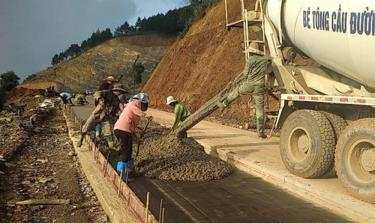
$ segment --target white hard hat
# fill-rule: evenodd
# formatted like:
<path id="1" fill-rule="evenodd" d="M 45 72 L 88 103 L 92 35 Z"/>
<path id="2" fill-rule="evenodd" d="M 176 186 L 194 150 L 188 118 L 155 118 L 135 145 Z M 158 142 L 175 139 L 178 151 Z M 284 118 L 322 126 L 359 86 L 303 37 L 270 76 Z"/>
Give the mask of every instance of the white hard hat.
<path id="1" fill-rule="evenodd" d="M 134 100 L 139 100 L 143 103 L 149 103 L 149 98 L 147 94 L 143 93 L 140 93 L 135 95 L 131 98 Z"/>
<path id="2" fill-rule="evenodd" d="M 177 100 L 175 100 L 173 96 L 169 96 L 168 95 L 166 104 L 169 105 L 175 102 L 177 102 Z"/>

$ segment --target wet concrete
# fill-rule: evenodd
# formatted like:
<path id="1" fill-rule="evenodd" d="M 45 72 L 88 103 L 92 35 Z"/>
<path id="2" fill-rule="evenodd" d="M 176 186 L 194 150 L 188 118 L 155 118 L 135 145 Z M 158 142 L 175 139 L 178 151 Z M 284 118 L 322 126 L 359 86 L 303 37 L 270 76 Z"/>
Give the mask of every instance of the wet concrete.
<path id="1" fill-rule="evenodd" d="M 260 179 L 238 171 L 228 177 L 221 180 L 206 182 L 169 182 L 157 180 L 151 180 L 147 178 L 136 178 L 129 184 L 141 199 L 145 202 L 147 190 L 151 195 L 151 211 L 158 217 L 160 200 L 163 199 L 166 206 L 166 222 L 215 222 L 219 223 L 230 222 L 296 222 L 351 222 L 347 220 L 295 197 L 283 191 Z"/>
<path id="2" fill-rule="evenodd" d="M 166 222 L 265 222 L 349 222 L 348 220 L 313 205 L 293 196 L 282 190 L 266 182 L 259 178 L 237 171 L 226 179 L 206 182 L 170 182 L 159 180 L 155 180 L 143 177 L 133 179 L 128 183 L 141 199 L 145 203 L 147 191 L 151 193 L 151 210 L 156 217 L 159 215 L 159 209 L 160 199 L 164 200 L 166 211 Z M 88 113 L 93 109 L 89 107 L 75 107 L 74 109 L 79 116 L 84 119 L 88 117 Z"/>

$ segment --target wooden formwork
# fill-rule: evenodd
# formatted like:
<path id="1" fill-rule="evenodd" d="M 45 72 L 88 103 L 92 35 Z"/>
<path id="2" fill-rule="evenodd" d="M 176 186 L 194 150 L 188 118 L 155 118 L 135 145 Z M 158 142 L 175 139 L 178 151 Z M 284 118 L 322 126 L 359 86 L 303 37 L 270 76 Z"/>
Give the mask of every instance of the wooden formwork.
<path id="1" fill-rule="evenodd" d="M 159 221 L 156 218 L 150 211 L 148 208 L 149 199 L 148 199 L 146 204 L 143 203 L 132 190 L 128 185 L 116 171 L 109 163 L 104 155 L 102 154 L 92 138 L 88 134 L 85 139 L 85 141 L 90 151 L 95 162 L 99 167 L 103 174 L 103 177 L 107 179 L 108 182 L 112 183 L 113 187 L 117 190 L 119 197 L 124 201 L 124 205 L 128 205 L 136 215 L 141 222 L 148 223 L 158 223 Z M 67 114 L 74 120 L 74 124 L 81 129 L 83 121 L 78 117 L 76 115 L 72 109 L 69 106 L 66 110 L 66 114 Z M 163 220 L 160 222 L 164 222 L 164 216 L 162 215 L 158 218 Z M 163 213 L 163 207 L 161 204 L 160 209 L 160 213 Z M 149 194 L 148 192 L 147 197 L 149 198 Z"/>

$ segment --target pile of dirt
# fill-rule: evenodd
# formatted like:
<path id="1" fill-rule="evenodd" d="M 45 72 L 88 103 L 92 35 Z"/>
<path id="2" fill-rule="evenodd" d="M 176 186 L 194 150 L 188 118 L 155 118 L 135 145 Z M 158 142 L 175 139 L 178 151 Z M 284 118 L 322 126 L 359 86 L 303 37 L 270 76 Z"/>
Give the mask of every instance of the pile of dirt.
<path id="1" fill-rule="evenodd" d="M 133 77 L 131 67 L 139 54 L 139 62 L 144 65 L 145 71 L 142 75 L 143 85 L 156 66 L 161 60 L 169 46 L 174 43 L 175 37 L 164 36 L 157 34 L 146 34 L 131 36 L 114 38 L 86 51 L 79 56 L 58 64 L 38 73 L 34 79 L 21 85 L 21 87 L 30 88 L 46 88 L 54 85 L 57 91 L 62 91 L 83 92 L 86 90 L 92 90 L 97 88 L 102 80 L 108 75 L 112 75 L 118 78 L 123 75 L 122 83 L 129 88 L 133 88 Z M 137 84 L 136 88 L 140 87 Z"/>
<path id="2" fill-rule="evenodd" d="M 178 181 L 207 181 L 221 179 L 231 174 L 233 170 L 230 165 L 219 159 L 208 155 L 205 153 L 203 147 L 191 138 L 179 139 L 176 136 L 168 134 L 169 130 L 153 123 L 144 137 L 144 141 L 140 149 L 139 155 L 135 160 L 135 164 L 138 170 L 146 176 L 163 180 Z"/>
<path id="3" fill-rule="evenodd" d="M 33 89 L 20 87 L 16 87 L 7 94 L 7 97 L 6 104 L 10 104 L 19 102 L 22 98 L 24 98 L 28 96 L 32 96 L 43 95 L 45 91 L 41 90 L 42 88 L 37 89 Z"/>
<path id="4" fill-rule="evenodd" d="M 224 0 L 222 0 L 206 12 L 204 16 L 193 24 L 184 38 L 178 41 L 171 47 L 154 72 L 145 86 L 143 90 L 150 95 L 150 103 L 152 107 L 168 111 L 168 107 L 164 104 L 167 96 L 172 95 L 187 104 L 191 111 L 195 111 L 201 106 L 215 95 L 240 73 L 243 69 L 245 62 L 243 50 L 243 32 L 242 28 L 234 28 L 226 30 Z M 255 120 L 254 115 L 255 107 L 253 102 L 249 96 L 244 96 L 233 103 L 233 105 L 224 111 L 223 115 L 217 111 L 212 115 L 223 122 L 223 124 L 232 123 L 244 126 L 246 125 L 255 127 Z M 229 19 L 231 22 L 240 20 L 241 15 L 240 2 L 237 0 L 228 0 L 229 11 Z M 266 112 L 277 112 L 278 108 L 278 101 L 270 97 L 266 104 Z M 252 26 L 251 39 L 259 39 L 261 34 L 260 29 Z M 246 8 L 251 10 L 255 2 L 254 0 L 248 0 Z"/>

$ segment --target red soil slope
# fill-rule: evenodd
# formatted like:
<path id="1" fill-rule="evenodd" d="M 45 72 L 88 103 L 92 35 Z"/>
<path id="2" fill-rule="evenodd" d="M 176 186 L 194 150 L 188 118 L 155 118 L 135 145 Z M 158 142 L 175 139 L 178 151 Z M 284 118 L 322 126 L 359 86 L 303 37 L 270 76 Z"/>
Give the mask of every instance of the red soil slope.
<path id="1" fill-rule="evenodd" d="M 243 51 L 243 30 L 240 28 L 234 28 L 227 30 L 225 26 L 225 16 L 224 1 L 220 1 L 219 3 L 206 12 L 204 16 L 193 24 L 186 36 L 177 42 L 171 47 L 158 66 L 145 86 L 143 90 L 151 95 L 151 106 L 164 110 L 169 109 L 165 105 L 166 96 L 172 95 L 185 102 L 189 106 L 192 111 L 196 110 L 208 100 L 216 94 L 242 71 L 245 62 Z M 253 104 L 249 102 L 250 97 L 246 96 L 238 100 L 228 109 L 224 113 L 223 118 L 218 112 L 213 115 L 225 123 L 235 123 L 239 125 L 243 125 L 247 122 L 251 127 L 255 125 Z M 229 0 L 229 20 L 234 21 L 240 19 L 240 8 L 238 0 Z M 277 108 L 277 102 L 271 101 L 274 106 L 271 107 Z M 254 4 L 253 0 L 249 1 L 249 4 Z M 250 34 L 254 37 L 255 33 Z"/>

